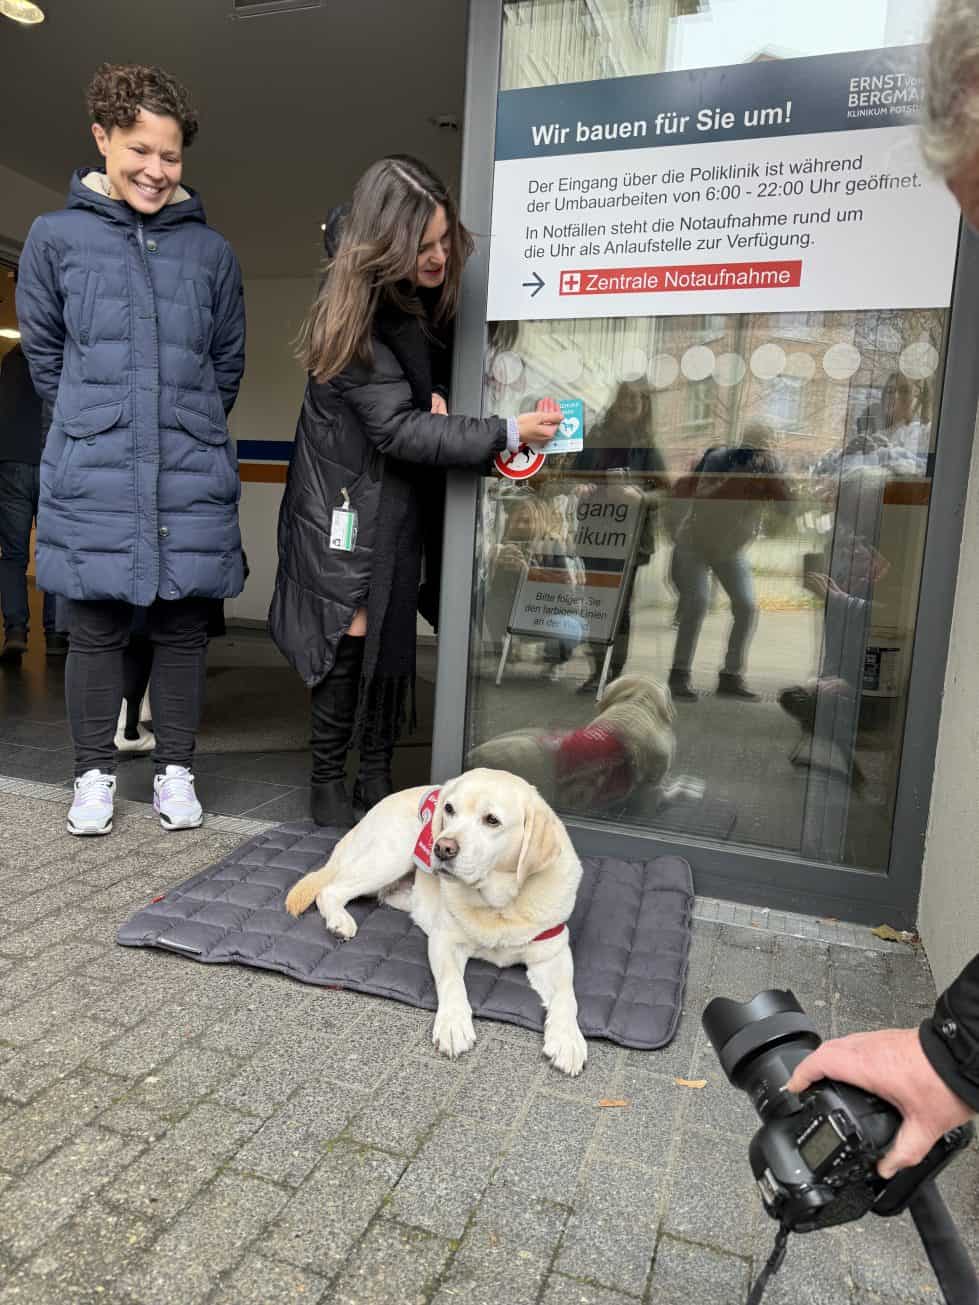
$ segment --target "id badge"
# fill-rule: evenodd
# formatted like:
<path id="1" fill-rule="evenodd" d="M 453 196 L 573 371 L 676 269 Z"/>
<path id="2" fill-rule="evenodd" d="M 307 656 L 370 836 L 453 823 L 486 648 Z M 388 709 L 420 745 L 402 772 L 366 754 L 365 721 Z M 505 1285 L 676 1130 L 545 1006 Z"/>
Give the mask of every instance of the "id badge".
<path id="1" fill-rule="evenodd" d="M 335 508 L 332 513 L 330 539 L 330 550 L 345 551 L 352 551 L 356 544 L 358 527 L 356 510 L 345 508 Z"/>

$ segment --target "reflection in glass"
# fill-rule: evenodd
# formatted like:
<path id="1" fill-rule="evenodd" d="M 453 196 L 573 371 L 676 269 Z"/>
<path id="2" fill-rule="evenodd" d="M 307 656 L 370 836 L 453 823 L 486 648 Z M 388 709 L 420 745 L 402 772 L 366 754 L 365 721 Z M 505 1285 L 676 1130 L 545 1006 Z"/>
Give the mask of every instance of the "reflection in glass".
<path id="1" fill-rule="evenodd" d="M 548 457 L 543 470 L 526 483 L 483 480 L 467 737 L 473 751 L 509 738 L 494 763 L 521 770 L 510 736 L 517 731 L 544 766 L 559 810 L 771 848 L 833 863 L 883 871 L 887 866 L 934 453 L 934 428 L 945 312 L 891 311 L 492 323 L 485 381 L 485 409 L 509 414 L 533 407 L 543 396 L 583 400 L 586 434 L 582 453 Z M 671 670 L 687 672 L 690 697 L 674 672 L 675 714 L 610 742 L 598 694 L 601 678 L 641 697 L 671 683 Z M 680 361 L 698 347 L 725 363 L 704 379 L 689 380 Z M 842 345 L 859 363 L 844 376 L 824 364 Z M 768 357 L 785 359 L 776 375 L 749 362 L 766 345 Z M 583 361 L 574 382 L 561 367 L 569 352 Z"/>
<path id="2" fill-rule="evenodd" d="M 518 485 L 492 478 L 482 481 L 466 730 L 468 760 L 524 773 L 565 814 L 596 817 L 669 834 L 714 839 L 883 872 L 888 864 L 933 465 L 945 309 L 926 309 L 490 323 L 483 410 L 511 415 L 545 398 L 581 400 L 585 410 L 583 451 L 549 457 L 538 475 Z M 819 7 L 735 0 L 522 0 L 504 5 L 503 89 L 908 43 L 919 39 L 927 5 L 827 0 Z"/>

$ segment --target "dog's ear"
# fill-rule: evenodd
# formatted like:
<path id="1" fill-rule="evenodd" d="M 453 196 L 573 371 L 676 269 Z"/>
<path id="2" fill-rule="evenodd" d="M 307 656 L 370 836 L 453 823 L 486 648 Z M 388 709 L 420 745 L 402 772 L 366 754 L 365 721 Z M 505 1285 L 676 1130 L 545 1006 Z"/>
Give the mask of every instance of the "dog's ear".
<path id="1" fill-rule="evenodd" d="M 530 788 L 524 812 L 523 836 L 516 869 L 517 886 L 522 886 L 528 876 L 542 870 L 556 858 L 560 851 L 557 816 L 534 789 Z"/>
<path id="2" fill-rule="evenodd" d="M 432 832 L 432 840 L 433 844 L 441 835 L 444 825 L 444 808 L 446 789 L 447 785 L 442 785 L 439 789 L 435 808 L 433 813 L 431 822 Z"/>
<path id="3" fill-rule="evenodd" d="M 636 675 L 621 675 L 615 679 L 610 681 L 606 686 L 598 705 L 602 711 L 621 701 L 627 701 L 637 696 L 640 686 Z"/>

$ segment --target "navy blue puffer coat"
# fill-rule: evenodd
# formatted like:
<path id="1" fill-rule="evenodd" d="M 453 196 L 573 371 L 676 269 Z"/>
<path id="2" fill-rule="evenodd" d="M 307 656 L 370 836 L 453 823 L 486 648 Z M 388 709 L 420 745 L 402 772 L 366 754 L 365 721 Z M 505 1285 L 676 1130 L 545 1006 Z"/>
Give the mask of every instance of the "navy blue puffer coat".
<path id="1" fill-rule="evenodd" d="M 36 389 L 54 411 L 42 458 L 36 554 L 38 587 L 76 600 L 119 599 L 145 607 L 157 598 L 232 597 L 243 588 L 243 564 L 237 512 L 241 484 L 225 418 L 236 398 L 244 364 L 244 313 L 240 269 L 227 241 L 207 225 L 200 198 L 182 188 L 161 212 L 146 218 L 95 189 L 83 170 L 73 177 L 67 209 L 39 217 L 32 226 L 19 266 L 17 306 L 23 345 Z"/>

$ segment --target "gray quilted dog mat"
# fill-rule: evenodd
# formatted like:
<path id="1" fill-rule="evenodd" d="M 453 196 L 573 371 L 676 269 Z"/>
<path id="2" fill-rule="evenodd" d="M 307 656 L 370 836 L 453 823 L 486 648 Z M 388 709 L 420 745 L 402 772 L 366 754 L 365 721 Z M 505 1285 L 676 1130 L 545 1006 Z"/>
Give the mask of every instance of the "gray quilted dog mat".
<path id="1" fill-rule="evenodd" d="M 435 1011 L 436 1001 L 425 936 L 405 913 L 365 898 L 347 906 L 359 926 L 356 938 L 343 944 L 327 931 L 315 907 L 297 921 L 284 910 L 287 891 L 304 874 L 325 862 L 338 835 L 306 821 L 286 823 L 253 838 L 224 858 L 137 912 L 116 934 L 122 945 L 156 947 L 206 963 L 230 963 L 275 970 L 307 983 L 356 990 Z M 632 1048 L 652 1050 L 670 1042 L 680 1017 L 690 939 L 693 890 L 690 866 L 679 857 L 667 856 L 649 862 L 583 858 L 583 879 L 569 928 L 575 964 L 575 983 L 582 1033 Z M 466 985 L 475 1016 L 542 1030 L 543 1010 L 521 967 L 501 968 L 473 959 L 466 969 Z"/>

